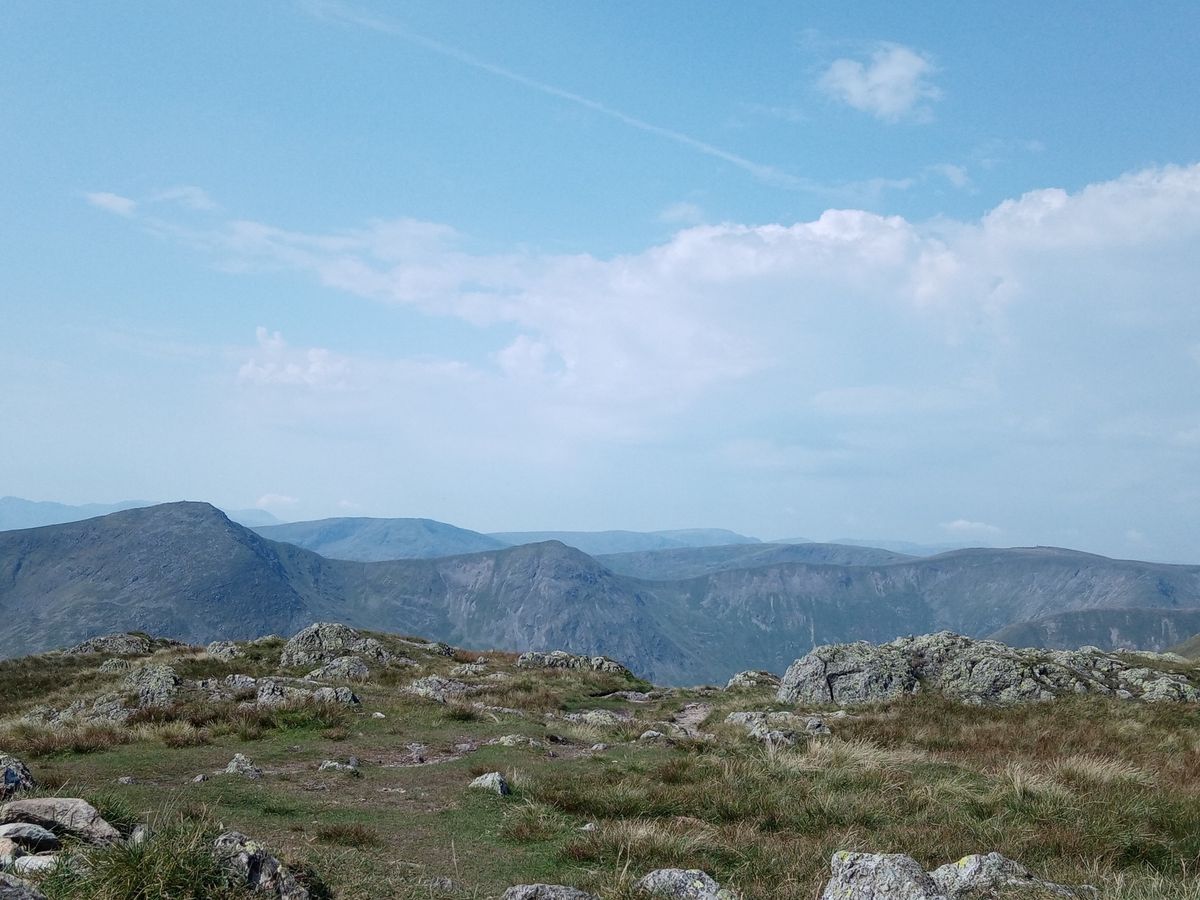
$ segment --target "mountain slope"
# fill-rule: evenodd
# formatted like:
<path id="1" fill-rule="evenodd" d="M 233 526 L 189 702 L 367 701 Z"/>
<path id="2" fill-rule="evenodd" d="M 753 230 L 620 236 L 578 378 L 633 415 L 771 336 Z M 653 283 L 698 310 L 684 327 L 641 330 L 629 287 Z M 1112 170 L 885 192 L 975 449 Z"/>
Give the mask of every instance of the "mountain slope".
<path id="1" fill-rule="evenodd" d="M 908 560 L 912 557 L 881 549 L 830 544 L 807 543 L 803 544 L 739 544 L 711 547 L 680 548 L 599 555 L 596 559 L 616 573 L 649 580 L 665 580 L 686 579 L 721 571 L 786 563 L 803 563 L 829 565 L 878 565 Z"/>
<path id="2" fill-rule="evenodd" d="M 492 533 L 490 536 L 510 545 L 557 541 L 592 555 L 596 555 L 692 547 L 706 547 L 736 544 L 760 544 L 758 539 L 723 529 L 682 529 L 650 532 L 640 532 L 619 530 L 590 532 L 565 531 L 509 532 Z"/>
<path id="3" fill-rule="evenodd" d="M 259 534 L 272 540 L 289 543 L 311 550 L 331 559 L 362 561 L 435 558 L 502 548 L 506 543 L 483 534 L 432 520 L 416 518 L 331 518 L 256 528 Z"/>
<path id="4" fill-rule="evenodd" d="M 857 566 L 782 562 L 683 579 L 648 581 L 618 574 L 576 549 L 552 542 L 436 559 L 363 562 L 332 560 L 293 545 L 273 542 L 232 522 L 208 504 L 178 503 L 118 513 L 84 522 L 0 533 L 0 657 L 65 645 L 99 633 L 137 628 L 194 642 L 290 632 L 313 620 L 335 620 L 362 627 L 420 634 L 479 649 L 559 649 L 617 657 L 645 676 L 675 684 L 722 680 L 741 668 L 780 670 L 816 644 L 862 639 L 881 641 L 901 635 L 948 629 L 979 637 L 1010 625 L 1077 610 L 1200 610 L 1200 567 L 1170 566 L 1118 560 L 1050 548 L 960 551 L 930 558 Z"/>
<path id="5" fill-rule="evenodd" d="M 24 529 L 80 521 L 130 509 L 143 508 L 156 505 L 148 501 L 125 501 L 109 504 L 93 504 L 71 505 L 48 501 L 32 501 L 17 497 L 0 497 L 0 531 Z M 259 509 L 225 510 L 227 516 L 234 521 L 250 527 L 278 524 L 279 520 L 269 512 Z"/>
<path id="6" fill-rule="evenodd" d="M 1120 608 L 1106 609 L 1074 610 L 1007 626 L 992 634 L 992 638 L 1013 646 L 1026 646 L 1068 649 L 1088 645 L 1103 646 L 1107 648 L 1165 651 L 1178 645 L 1190 636 L 1200 632 L 1200 610 L 1163 608 Z"/>

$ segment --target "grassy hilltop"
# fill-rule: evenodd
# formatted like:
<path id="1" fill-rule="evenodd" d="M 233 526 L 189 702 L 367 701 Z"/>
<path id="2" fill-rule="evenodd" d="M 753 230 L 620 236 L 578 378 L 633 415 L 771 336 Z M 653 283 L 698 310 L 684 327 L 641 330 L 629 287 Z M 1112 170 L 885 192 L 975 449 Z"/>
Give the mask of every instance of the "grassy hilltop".
<path id="1" fill-rule="evenodd" d="M 122 725 L 101 720 L 50 725 L 53 710 L 124 688 L 128 674 L 101 654 L 49 654 L 0 662 L 4 699 L 0 749 L 29 763 L 44 795 L 86 797 L 118 828 L 149 821 L 158 830 L 134 861 L 112 861 L 115 850 L 90 851 L 97 862 L 90 876 L 55 875 L 42 885 L 48 896 L 114 898 L 145 873 L 194 864 L 219 827 L 235 828 L 271 846 L 307 881 L 314 897 L 491 898 L 513 884 L 539 882 L 574 885 L 610 898 L 631 896 L 633 879 L 658 867 L 699 867 L 745 898 L 817 898 L 836 850 L 907 852 L 929 869 L 971 853 L 997 850 L 1056 882 L 1096 884 L 1105 898 L 1196 898 L 1200 843 L 1200 712 L 1193 705 L 1140 703 L 1087 696 L 1005 708 L 970 708 L 927 693 L 885 706 L 822 717 L 833 733 L 800 738 L 794 747 L 768 745 L 725 719 L 730 712 L 783 710 L 772 686 L 657 690 L 624 672 L 518 668 L 513 653 L 472 653 L 376 633 L 385 651 L 415 664 L 373 666 L 370 679 L 352 684 L 360 706 L 293 701 L 266 708 L 246 702 L 253 692 L 218 701 L 182 688 L 169 704 L 140 707 Z M 256 678 L 278 674 L 282 639 L 238 645 L 243 656 L 225 661 L 199 648 L 161 644 L 139 663 L 170 666 L 186 684 L 240 674 Z M 409 683 L 434 674 L 470 687 L 442 702 L 405 692 Z M 468 788 L 473 777 L 501 771 L 513 789 L 508 797 Z M 238 752 L 263 771 L 259 779 L 219 773 Z M 346 764 L 357 758 L 354 771 L 317 770 L 326 759 Z M 195 896 L 241 896 L 200 886 Z M 1193 664 L 1173 661 L 1169 667 L 1191 674 Z"/>

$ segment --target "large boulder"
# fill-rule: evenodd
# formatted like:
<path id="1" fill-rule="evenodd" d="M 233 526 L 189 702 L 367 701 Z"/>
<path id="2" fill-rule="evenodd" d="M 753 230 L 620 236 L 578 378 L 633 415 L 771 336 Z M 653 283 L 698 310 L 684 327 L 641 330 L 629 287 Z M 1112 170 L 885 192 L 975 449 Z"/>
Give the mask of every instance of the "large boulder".
<path id="1" fill-rule="evenodd" d="M 575 655 L 560 650 L 547 652 L 527 652 L 520 655 L 516 664 L 518 668 L 541 669 L 571 669 L 615 673 L 613 674 L 631 675 L 630 671 L 623 665 L 607 657 L 598 656 Z"/>
<path id="2" fill-rule="evenodd" d="M 1016 898 L 1095 898 L 1095 890 L 1088 885 L 1071 887 L 1040 879 L 1022 865 L 997 853 L 971 855 L 926 873 L 914 858 L 901 854 L 879 854 L 838 851 L 831 860 L 831 877 L 821 896 L 823 900 L 975 900 Z"/>
<path id="3" fill-rule="evenodd" d="M 181 680 L 173 668 L 163 665 L 147 665 L 132 670 L 124 681 L 125 687 L 137 693 L 140 707 L 167 706 L 173 703 L 179 691 Z"/>
<path id="4" fill-rule="evenodd" d="M 832 704 L 844 705 L 889 701 L 918 690 L 919 682 L 909 662 L 900 651 L 889 645 L 875 646 L 864 641 L 848 644 L 828 645 L 817 648 L 791 665 L 781 680 L 778 697 L 781 701 L 823 705 Z"/>
<path id="5" fill-rule="evenodd" d="M 310 672 L 305 676 L 305 680 L 319 681 L 326 680 L 340 680 L 363 681 L 369 677 L 370 671 L 367 665 L 359 656 L 344 656 L 337 658 Z"/>
<path id="6" fill-rule="evenodd" d="M 41 826 L 58 835 L 68 835 L 95 844 L 109 844 L 118 841 L 122 835 L 115 828 L 102 818 L 99 812 L 84 800 L 76 798 L 32 798 L 7 802 L 0 806 L 0 824 L 27 823 Z"/>
<path id="7" fill-rule="evenodd" d="M 296 878 L 286 866 L 262 844 L 237 831 L 226 831 L 214 840 L 213 851 L 215 856 L 234 881 L 256 893 L 264 893 L 285 900 L 308 900 L 309 892 L 297 882 Z"/>
<path id="8" fill-rule="evenodd" d="M 431 675 L 411 682 L 405 689 L 406 692 L 443 703 L 452 698 L 466 695 L 477 690 L 464 683 L 437 675 Z"/>
<path id="9" fill-rule="evenodd" d="M 850 705 L 885 702 L 922 690 L 934 690 L 953 700 L 974 704 L 1007 704 L 1048 700 L 1068 694 L 1097 694 L 1150 702 L 1173 701 L 1200 702 L 1200 690 L 1185 673 L 1156 670 L 1093 647 L 1072 651 L 1016 649 L 992 640 L 976 640 L 945 631 L 876 645 L 863 642 L 820 646 L 788 667 L 776 695 L 781 702 L 824 705 Z"/>
<path id="10" fill-rule="evenodd" d="M 501 900 L 600 900 L 597 896 L 577 888 L 568 886 L 543 884 L 516 885 L 507 889 L 502 896 Z"/>
<path id="11" fill-rule="evenodd" d="M 361 636 L 354 628 L 338 623 L 314 623 L 294 635 L 285 645 L 281 654 L 280 665 L 285 668 L 318 666 L 341 657 L 353 655 L 387 663 L 392 656 L 377 639 Z"/>
<path id="12" fill-rule="evenodd" d="M 68 654 L 78 654 L 101 653 L 111 656 L 138 656 L 150 654 L 152 647 L 152 642 L 146 635 L 134 633 L 122 633 L 94 637 L 84 641 L 65 651 Z"/>
<path id="13" fill-rule="evenodd" d="M 0 801 L 6 800 L 21 792 L 36 788 L 37 783 L 27 765 L 19 759 L 0 751 Z"/>

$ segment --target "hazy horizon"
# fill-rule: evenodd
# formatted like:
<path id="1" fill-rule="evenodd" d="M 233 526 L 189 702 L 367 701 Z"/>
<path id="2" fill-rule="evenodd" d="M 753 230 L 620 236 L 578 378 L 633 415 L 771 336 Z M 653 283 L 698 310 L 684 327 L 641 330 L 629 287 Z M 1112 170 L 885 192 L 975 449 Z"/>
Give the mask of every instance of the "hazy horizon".
<path id="1" fill-rule="evenodd" d="M 1092 4 L 1084 15 L 1023 1 L 994 10 L 953 4 L 812 9 L 785 4 L 739 7 L 483 4 L 296 2 L 157 7 L 120 3 L 70 9 L 19 0 L 2 14 L 0 71 L 5 75 L 0 282 L 0 410 L 8 437 L 0 463 L 0 494 L 73 504 L 187 497 L 298 521 L 335 516 L 426 517 L 483 532 L 721 527 L 767 540 L 794 536 L 1001 546 L 1055 545 L 1132 559 L 1200 562 L 1200 98 L 1200 19 L 1193 4 Z"/>

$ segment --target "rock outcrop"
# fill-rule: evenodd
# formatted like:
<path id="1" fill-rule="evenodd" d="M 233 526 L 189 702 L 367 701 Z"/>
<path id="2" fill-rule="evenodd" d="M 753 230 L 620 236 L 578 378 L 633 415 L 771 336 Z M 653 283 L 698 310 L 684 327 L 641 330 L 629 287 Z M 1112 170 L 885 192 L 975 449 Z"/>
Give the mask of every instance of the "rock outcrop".
<path id="1" fill-rule="evenodd" d="M 561 885 L 538 884 L 515 885 L 507 889 L 502 896 L 500 900 L 600 900 L 597 896 L 577 888 Z"/>
<path id="2" fill-rule="evenodd" d="M 359 656 L 341 656 L 306 674 L 305 679 L 314 681 L 333 680 L 364 681 L 369 677 L 370 671 L 367 665 Z"/>
<path id="3" fill-rule="evenodd" d="M 314 623 L 294 635 L 285 645 L 281 653 L 280 665 L 285 668 L 318 666 L 339 658 L 353 655 L 387 663 L 392 656 L 377 639 L 362 636 L 354 629 L 340 623 Z"/>
<path id="4" fill-rule="evenodd" d="M 975 704 L 1003 704 L 1047 700 L 1066 694 L 1095 694 L 1147 701 L 1200 701 L 1200 691 L 1185 675 L 1144 666 L 1142 658 L 1104 652 L 1092 646 L 1073 651 L 1016 649 L 994 641 L 976 640 L 945 631 L 876 645 L 864 642 L 820 646 L 788 667 L 776 696 L 784 703 L 853 705 L 886 702 L 923 690 L 934 690 L 953 700 Z"/>
<path id="5" fill-rule="evenodd" d="M 214 641 L 207 645 L 206 652 L 211 656 L 217 659 L 228 662 L 245 656 L 245 651 L 239 645 L 232 641 Z"/>
<path id="6" fill-rule="evenodd" d="M 778 687 L 781 680 L 779 676 L 767 671 L 757 670 L 748 670 L 737 673 L 729 679 L 726 685 L 727 690 L 749 689 L 760 687 Z"/>
<path id="7" fill-rule="evenodd" d="M 769 712 L 746 711 L 729 713 L 724 722 L 745 729 L 750 736 L 767 744 L 780 745 L 794 745 L 803 737 L 810 737 L 830 734 L 831 730 L 822 718 L 814 716 L 799 716 L 789 712 Z"/>
<path id="8" fill-rule="evenodd" d="M 1071 887 L 1040 879 L 1024 866 L 997 853 L 971 855 L 927 873 L 914 858 L 901 854 L 877 854 L 840 851 L 831 860 L 832 876 L 822 894 L 822 900 L 958 900 L 973 900 L 1030 897 L 1094 898 L 1097 894 L 1089 885 Z"/>
<path id="9" fill-rule="evenodd" d="M 146 635 L 134 633 L 120 633 L 95 637 L 84 641 L 63 652 L 73 655 L 77 654 L 102 653 L 112 656 L 138 656 L 150 654 L 152 647 L 152 642 Z"/>
<path id="10" fill-rule="evenodd" d="M 175 699 L 179 691 L 181 680 L 173 668 L 163 665 L 146 665 L 132 670 L 124 679 L 125 688 L 137 692 L 139 707 L 165 706 L 170 705 Z"/>
<path id="11" fill-rule="evenodd" d="M 26 880 L 0 872 L 0 900 L 46 900 L 45 895 L 39 890 Z"/>
<path id="12" fill-rule="evenodd" d="M 623 665 L 605 656 L 575 655 L 560 650 L 547 652 L 527 652 L 520 655 L 516 664 L 518 668 L 545 669 L 571 669 L 615 673 L 613 674 L 631 675 L 630 671 Z"/>
<path id="13" fill-rule="evenodd" d="M 505 796 L 511 793 L 511 789 L 507 781 L 501 772 L 496 771 L 480 775 L 471 782 L 469 787 L 473 789 L 482 790 Z"/>

